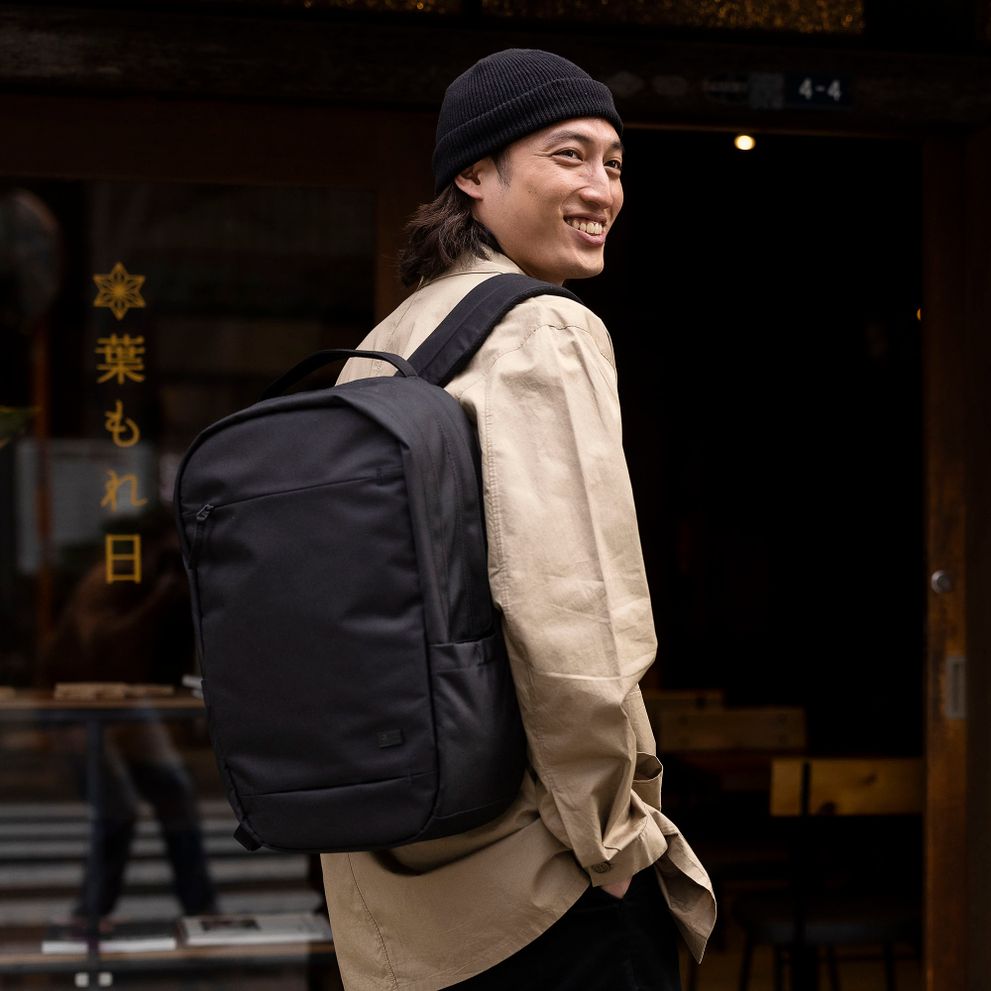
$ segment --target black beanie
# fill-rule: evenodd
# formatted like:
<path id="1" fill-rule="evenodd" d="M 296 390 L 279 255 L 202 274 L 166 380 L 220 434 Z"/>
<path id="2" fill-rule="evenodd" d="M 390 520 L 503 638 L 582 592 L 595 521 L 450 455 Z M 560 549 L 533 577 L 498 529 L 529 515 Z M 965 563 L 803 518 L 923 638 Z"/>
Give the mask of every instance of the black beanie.
<path id="1" fill-rule="evenodd" d="M 557 122 L 574 118 L 597 117 L 607 119 L 622 135 L 622 124 L 609 89 L 566 58 L 537 49 L 508 49 L 485 57 L 455 79 L 447 88 L 439 115 L 433 161 L 436 193 L 447 186 L 461 170 L 523 137 Z"/>

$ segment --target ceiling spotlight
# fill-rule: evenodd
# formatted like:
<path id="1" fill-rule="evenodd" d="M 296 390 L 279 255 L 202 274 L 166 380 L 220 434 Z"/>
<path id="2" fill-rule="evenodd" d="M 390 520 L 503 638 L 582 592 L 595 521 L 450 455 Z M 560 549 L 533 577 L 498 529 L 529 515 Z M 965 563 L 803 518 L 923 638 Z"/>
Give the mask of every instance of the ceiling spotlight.
<path id="1" fill-rule="evenodd" d="M 747 134 L 739 134 L 734 139 L 734 144 L 737 149 L 743 151 L 751 151 L 755 146 L 755 141 L 753 137 Z"/>

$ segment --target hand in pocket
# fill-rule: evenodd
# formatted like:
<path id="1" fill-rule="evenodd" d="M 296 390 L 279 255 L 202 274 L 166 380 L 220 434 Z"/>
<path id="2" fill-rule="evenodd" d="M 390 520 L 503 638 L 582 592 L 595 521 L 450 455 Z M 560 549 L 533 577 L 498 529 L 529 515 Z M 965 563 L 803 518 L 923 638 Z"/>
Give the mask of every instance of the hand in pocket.
<path id="1" fill-rule="evenodd" d="M 619 900 L 624 898 L 631 884 L 632 877 L 624 880 L 610 883 L 610 884 L 600 886 L 602 891 Z"/>

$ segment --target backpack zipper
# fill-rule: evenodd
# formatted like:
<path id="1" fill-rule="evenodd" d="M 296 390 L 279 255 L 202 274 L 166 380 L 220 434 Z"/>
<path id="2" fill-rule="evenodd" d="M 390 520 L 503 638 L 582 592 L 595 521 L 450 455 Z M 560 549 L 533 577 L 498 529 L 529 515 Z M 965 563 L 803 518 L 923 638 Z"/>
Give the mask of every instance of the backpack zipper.
<path id="1" fill-rule="evenodd" d="M 216 507 L 213 504 L 207 503 L 196 513 L 194 530 L 190 548 L 189 565 L 191 569 L 195 567 L 197 560 L 199 547 L 203 530 L 209 517 Z"/>

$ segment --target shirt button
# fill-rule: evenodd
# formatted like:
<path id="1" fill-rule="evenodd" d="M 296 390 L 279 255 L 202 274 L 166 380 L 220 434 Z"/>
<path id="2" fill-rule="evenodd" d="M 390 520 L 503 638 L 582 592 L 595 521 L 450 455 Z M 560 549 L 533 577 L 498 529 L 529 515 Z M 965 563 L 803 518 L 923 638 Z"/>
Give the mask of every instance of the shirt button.
<path id="1" fill-rule="evenodd" d="M 603 874 L 611 870 L 613 866 L 608 862 L 602 862 L 591 866 L 591 870 L 596 873 Z"/>

